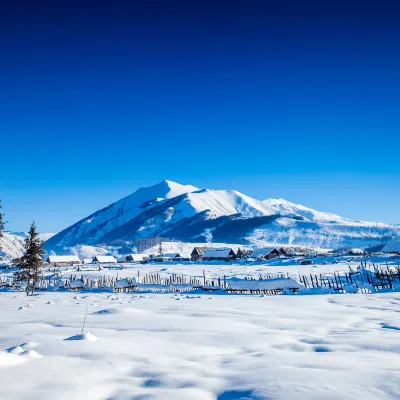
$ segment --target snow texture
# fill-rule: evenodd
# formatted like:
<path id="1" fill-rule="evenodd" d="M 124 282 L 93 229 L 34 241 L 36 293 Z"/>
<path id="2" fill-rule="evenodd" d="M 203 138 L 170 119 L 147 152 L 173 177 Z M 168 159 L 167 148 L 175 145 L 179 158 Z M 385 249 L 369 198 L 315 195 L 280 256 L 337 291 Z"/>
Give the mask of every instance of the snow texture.
<path id="1" fill-rule="evenodd" d="M 89 400 L 108 399 L 179 399 L 202 400 L 265 399 L 309 399 L 314 400 L 395 399 L 400 397 L 400 349 L 398 337 L 400 329 L 398 314 L 400 299 L 398 293 L 364 295 L 288 296 L 222 296 L 166 294 L 139 295 L 135 294 L 108 295 L 103 293 L 78 294 L 62 293 L 44 293 L 29 299 L 35 307 L 28 307 L 22 314 L 15 310 L 26 302 L 25 294 L 2 292 L 0 296 L 3 328 L 0 333 L 0 398 L 9 400 L 30 399 L 68 400 L 72 398 Z M 79 334 L 87 311 L 86 327 L 83 334 Z M 26 345 L 19 343 L 36 342 Z"/>

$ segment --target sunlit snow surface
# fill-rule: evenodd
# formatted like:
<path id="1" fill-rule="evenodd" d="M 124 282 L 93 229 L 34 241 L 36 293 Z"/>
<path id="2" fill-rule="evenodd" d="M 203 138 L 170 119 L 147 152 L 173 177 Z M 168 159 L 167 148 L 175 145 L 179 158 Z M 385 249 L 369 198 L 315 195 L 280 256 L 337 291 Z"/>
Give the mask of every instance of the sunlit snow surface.
<path id="1" fill-rule="evenodd" d="M 364 295 L 286 296 L 231 296 L 180 294 L 73 293 L 67 292 L 42 293 L 28 298 L 22 293 L 2 292 L 0 296 L 1 323 L 0 336 L 0 399 L 217 399 L 221 400 L 244 399 L 376 399 L 400 398 L 400 293 Z M 82 336 L 82 326 L 86 311 L 87 315 Z"/>

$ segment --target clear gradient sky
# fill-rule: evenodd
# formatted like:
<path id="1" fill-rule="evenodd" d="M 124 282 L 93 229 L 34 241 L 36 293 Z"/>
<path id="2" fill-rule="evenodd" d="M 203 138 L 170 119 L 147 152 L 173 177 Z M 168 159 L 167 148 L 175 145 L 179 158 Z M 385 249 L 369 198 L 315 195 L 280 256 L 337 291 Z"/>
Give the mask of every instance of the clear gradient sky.
<path id="1" fill-rule="evenodd" d="M 0 81 L 0 130 L 1 150 L 0 193 L 10 230 L 27 230 L 33 218 L 42 232 L 59 231 L 96 210 L 144 186 L 166 179 L 208 188 L 235 189 L 257 198 L 280 197 L 321 210 L 334 212 L 349 218 L 400 223 L 400 6 L 398 1 L 228 1 L 38 1 L 32 2 L 11 1 L 2 5 Z"/>

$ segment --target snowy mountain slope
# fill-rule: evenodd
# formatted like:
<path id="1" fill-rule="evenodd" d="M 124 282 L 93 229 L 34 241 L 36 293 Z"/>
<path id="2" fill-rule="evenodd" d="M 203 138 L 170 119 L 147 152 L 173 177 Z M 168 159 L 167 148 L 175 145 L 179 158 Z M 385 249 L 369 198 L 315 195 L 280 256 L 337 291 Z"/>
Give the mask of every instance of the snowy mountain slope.
<path id="1" fill-rule="evenodd" d="M 23 255 L 24 251 L 24 242 L 27 236 L 26 232 L 11 232 L 7 231 L 3 233 L 3 237 L 0 242 L 0 257 L 1 257 L 7 260 L 11 260 L 15 258 L 19 258 Z M 52 237 L 55 233 L 39 233 L 39 238 L 44 241 Z"/>
<path id="2" fill-rule="evenodd" d="M 288 216 L 292 214 L 301 216 L 307 219 L 313 221 L 324 222 L 342 222 L 347 220 L 333 213 L 328 213 L 317 211 L 299 204 L 295 204 L 283 199 L 273 199 L 271 198 L 263 201 L 264 204 L 277 208 L 283 213 Z"/>
<path id="3" fill-rule="evenodd" d="M 362 227 L 370 226 L 368 227 L 385 227 L 389 225 L 387 224 L 376 222 L 356 221 L 344 218 L 340 216 L 333 213 L 317 211 L 302 205 L 293 203 L 283 199 L 268 199 L 263 201 L 263 203 L 269 206 L 274 207 L 280 210 L 281 214 L 287 216 L 296 215 L 301 216 L 308 220 L 315 222 L 322 223 L 336 223 L 345 225 L 349 226 Z"/>
<path id="4" fill-rule="evenodd" d="M 205 189 L 205 190 L 194 192 L 188 194 L 186 202 L 198 213 L 206 210 L 210 210 L 215 218 L 228 215 L 239 214 L 244 218 L 249 218 L 261 216 L 272 215 L 279 212 L 276 207 L 265 204 L 258 200 L 254 199 L 234 190 L 213 190 Z"/>
<path id="5" fill-rule="evenodd" d="M 202 242 L 206 241 L 251 244 L 276 243 L 306 245 L 329 248 L 344 246 L 365 246 L 377 244 L 400 236 L 400 226 L 372 222 L 354 221 L 343 218 L 335 214 L 318 211 L 280 199 L 269 199 L 260 201 L 233 190 L 201 190 L 189 185 L 182 185 L 169 181 L 164 181 L 154 186 L 141 189 L 80 221 L 51 238 L 45 244 L 47 250 L 55 250 L 78 245 L 111 245 L 123 242 L 130 243 L 138 239 L 158 236 L 181 241 Z"/>
<path id="6" fill-rule="evenodd" d="M 139 189 L 134 193 L 92 214 L 56 235 L 46 242 L 46 246 L 50 248 L 54 246 L 71 246 L 71 243 L 77 244 L 94 243 L 101 239 L 105 234 L 122 225 L 128 222 L 146 210 L 156 206 L 162 201 L 199 189 L 189 185 L 181 185 L 177 183 L 165 180 L 156 185 Z"/>
<path id="7" fill-rule="evenodd" d="M 129 196 L 95 213 L 56 235 L 46 242 L 46 248 L 72 246 L 83 244 L 111 243 L 118 240 L 132 240 L 145 237 L 158 236 L 161 232 L 170 230 L 176 224 L 200 214 L 206 219 L 213 219 L 225 216 L 239 214 L 243 218 L 276 214 L 278 210 L 262 202 L 235 191 L 211 190 L 200 190 L 192 186 L 185 186 L 169 181 L 165 181 L 150 188 L 143 188 Z"/>
<path id="8" fill-rule="evenodd" d="M 281 243 L 312 245 L 318 245 L 324 247 L 353 246 L 367 246 L 371 243 L 384 242 L 400 235 L 400 226 L 393 225 L 376 222 L 358 221 L 347 219 L 332 213 L 317 211 L 302 205 L 292 203 L 283 199 L 268 199 L 262 202 L 279 209 L 282 215 L 288 217 L 279 219 L 271 227 L 262 227 L 256 232 L 254 232 L 250 240 L 254 240 L 257 236 L 259 240 L 268 240 L 280 238 Z M 295 216 L 302 217 L 302 220 L 295 220 Z"/>
<path id="9" fill-rule="evenodd" d="M 381 224 L 379 223 L 354 223 L 350 220 L 349 224 L 327 223 L 322 223 L 305 219 L 299 220 L 287 217 L 283 217 L 277 219 L 270 224 L 260 226 L 245 235 L 245 239 L 251 243 L 275 243 L 297 245 L 314 246 L 324 248 L 355 247 L 365 247 L 379 243 L 385 243 L 395 237 L 400 237 L 400 227 Z"/>
<path id="10" fill-rule="evenodd" d="M 0 241 L 0 258 L 7 260 L 11 260 L 15 258 L 18 258 L 22 256 L 24 252 L 24 237 L 19 235 L 14 234 L 10 232 L 3 232 L 3 237 Z"/>
<path id="11" fill-rule="evenodd" d="M 38 238 L 43 241 L 45 241 L 51 238 L 51 237 L 55 235 L 55 233 L 38 233 Z M 23 238 L 21 239 L 26 239 L 28 236 L 29 235 L 25 232 L 8 232 L 14 235 Z"/>

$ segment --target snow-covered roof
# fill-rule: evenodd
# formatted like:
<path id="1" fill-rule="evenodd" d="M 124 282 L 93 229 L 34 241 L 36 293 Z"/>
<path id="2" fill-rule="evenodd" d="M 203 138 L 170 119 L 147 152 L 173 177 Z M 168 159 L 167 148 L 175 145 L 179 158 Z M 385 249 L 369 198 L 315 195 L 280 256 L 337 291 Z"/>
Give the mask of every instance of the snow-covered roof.
<path id="1" fill-rule="evenodd" d="M 83 281 L 81 279 L 77 279 L 70 282 L 70 287 L 73 288 L 82 288 L 84 285 Z"/>
<path id="2" fill-rule="evenodd" d="M 389 242 L 383 247 L 382 252 L 393 253 L 395 253 L 400 252 L 400 240 L 393 240 Z"/>
<path id="3" fill-rule="evenodd" d="M 53 256 L 49 256 L 47 260 L 50 263 L 72 263 L 76 262 L 80 263 L 80 261 L 79 257 L 75 255 L 71 255 L 55 256 L 51 255 Z"/>
<path id="4" fill-rule="evenodd" d="M 299 289 L 305 287 L 299 283 L 291 278 L 274 278 L 276 279 L 264 280 L 252 280 L 236 279 L 232 279 L 226 280 L 227 285 L 232 289 L 240 289 L 263 290 L 272 290 L 289 288 L 292 289 Z"/>
<path id="5" fill-rule="evenodd" d="M 197 247 L 194 247 L 191 253 L 192 254 L 196 254 L 201 255 L 205 253 L 208 249 L 208 247 L 204 246 L 205 247 L 201 247 L 195 246 Z"/>
<path id="6" fill-rule="evenodd" d="M 178 253 L 164 253 L 160 256 L 155 257 L 158 258 L 165 258 L 163 259 L 171 258 L 171 259 L 173 258 L 180 257 L 180 254 Z"/>
<path id="7" fill-rule="evenodd" d="M 268 255 L 275 250 L 276 250 L 280 253 L 279 249 L 276 247 L 262 247 L 264 248 L 259 248 L 255 249 L 253 253 L 252 252 L 252 257 L 259 257 Z"/>
<path id="8" fill-rule="evenodd" d="M 203 254 L 203 258 L 228 258 L 228 257 L 232 251 L 233 252 L 232 248 L 210 248 Z"/>
<path id="9" fill-rule="evenodd" d="M 92 263 L 92 258 L 84 258 L 83 260 L 83 264 L 88 264 Z"/>
<path id="10" fill-rule="evenodd" d="M 248 246 L 239 246 L 238 249 L 238 253 L 239 251 L 239 250 L 244 253 L 253 253 L 254 249 L 252 247 Z"/>
<path id="11" fill-rule="evenodd" d="M 116 283 L 115 287 L 118 288 L 125 288 L 135 286 L 136 284 L 137 283 L 135 278 L 134 277 L 130 279 L 129 280 L 125 278 L 126 279 L 121 279 L 116 281 Z"/>
<path id="12" fill-rule="evenodd" d="M 117 260 L 112 256 L 102 256 L 98 255 L 93 258 L 92 262 L 107 263 L 117 263 Z"/>
<path id="13" fill-rule="evenodd" d="M 149 259 L 149 256 L 146 254 L 129 254 L 125 259 L 130 261 L 139 262 L 144 261 Z"/>
<path id="14" fill-rule="evenodd" d="M 360 255 L 364 254 L 364 250 L 360 248 L 351 248 L 349 251 L 349 253 L 355 255 L 360 254 Z"/>

